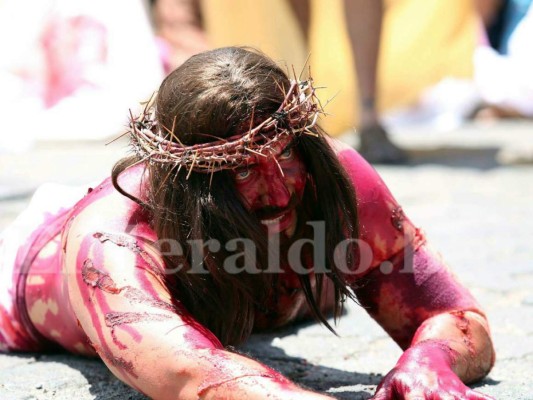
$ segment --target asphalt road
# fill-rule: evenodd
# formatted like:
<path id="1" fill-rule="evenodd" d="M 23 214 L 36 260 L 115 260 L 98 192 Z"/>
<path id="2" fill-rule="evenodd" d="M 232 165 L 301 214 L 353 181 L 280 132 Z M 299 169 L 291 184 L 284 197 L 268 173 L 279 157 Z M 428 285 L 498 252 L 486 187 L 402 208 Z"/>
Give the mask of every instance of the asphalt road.
<path id="1" fill-rule="evenodd" d="M 409 217 L 426 231 L 430 242 L 444 257 L 459 277 L 473 292 L 485 308 L 491 324 L 497 353 L 497 364 L 488 377 L 475 386 L 481 391 L 502 400 L 533 399 L 532 371 L 533 365 L 533 123 L 512 123 L 506 124 L 469 126 L 450 133 L 415 130 L 395 132 L 394 138 L 410 151 L 413 160 L 408 166 L 377 167 Z M 375 323 L 357 305 L 352 304 L 338 326 L 339 338 L 316 324 L 300 325 L 269 334 L 255 336 L 241 349 L 280 371 L 298 383 L 343 399 L 368 399 L 381 378 L 395 363 L 402 352 Z M 28 153 L 17 155 L 0 155 L 0 229 L 6 226 L 26 205 L 33 190 L 41 183 L 48 181 L 70 184 L 89 183 L 107 175 L 113 162 L 124 154 L 124 142 L 118 142 L 109 146 L 93 143 L 41 143 Z M 106 399 L 144 399 L 141 395 L 123 385 L 110 374 L 101 362 L 67 355 L 0 354 L 0 399 Z"/>

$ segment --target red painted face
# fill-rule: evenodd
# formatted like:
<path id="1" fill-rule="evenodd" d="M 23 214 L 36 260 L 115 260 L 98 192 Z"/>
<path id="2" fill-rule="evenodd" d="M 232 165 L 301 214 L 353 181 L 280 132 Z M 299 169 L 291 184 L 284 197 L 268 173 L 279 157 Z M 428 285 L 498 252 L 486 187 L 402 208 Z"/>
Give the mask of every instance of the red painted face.
<path id="1" fill-rule="evenodd" d="M 296 206 L 300 203 L 305 189 L 307 172 L 305 166 L 292 142 L 282 141 L 275 148 L 271 156 L 267 157 L 255 156 L 248 166 L 234 171 L 234 178 L 236 187 L 249 210 L 255 213 L 271 234 L 283 232 L 291 237 L 294 232 L 297 224 L 297 216 Z"/>

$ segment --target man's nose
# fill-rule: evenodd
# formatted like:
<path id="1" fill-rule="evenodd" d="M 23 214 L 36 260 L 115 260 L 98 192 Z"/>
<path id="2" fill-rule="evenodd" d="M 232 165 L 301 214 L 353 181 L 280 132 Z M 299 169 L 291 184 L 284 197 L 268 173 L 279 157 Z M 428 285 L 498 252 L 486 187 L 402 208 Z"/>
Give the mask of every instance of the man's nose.
<path id="1" fill-rule="evenodd" d="M 273 168 L 269 168 L 264 175 L 265 183 L 265 190 L 261 197 L 262 202 L 264 206 L 270 206 L 282 208 L 287 207 L 290 201 L 291 195 L 287 186 L 287 182 L 280 169 L 276 164 Z"/>

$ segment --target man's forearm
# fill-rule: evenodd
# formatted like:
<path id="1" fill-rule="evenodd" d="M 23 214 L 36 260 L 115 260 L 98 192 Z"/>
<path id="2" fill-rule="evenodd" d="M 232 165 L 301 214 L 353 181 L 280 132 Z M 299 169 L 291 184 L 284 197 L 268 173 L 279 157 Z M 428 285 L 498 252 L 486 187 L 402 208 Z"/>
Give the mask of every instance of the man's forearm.
<path id="1" fill-rule="evenodd" d="M 470 311 L 454 311 L 435 315 L 424 322 L 418 329 L 412 341 L 410 348 L 431 341 L 442 346 L 445 351 L 447 346 L 449 352 L 452 369 L 464 383 L 472 382 L 480 379 L 487 375 L 495 362 L 495 355 L 486 318 L 478 313 Z"/>

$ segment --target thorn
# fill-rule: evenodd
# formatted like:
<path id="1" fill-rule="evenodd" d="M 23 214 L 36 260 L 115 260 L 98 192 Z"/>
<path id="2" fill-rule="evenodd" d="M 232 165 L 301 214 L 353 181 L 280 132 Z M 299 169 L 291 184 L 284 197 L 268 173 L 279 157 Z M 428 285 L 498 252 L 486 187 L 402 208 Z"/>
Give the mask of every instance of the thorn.
<path id="1" fill-rule="evenodd" d="M 307 65 L 311 55 L 311 53 L 309 52 L 306 59 L 304 63 L 301 71 L 298 77 L 298 81 L 302 80 L 301 79 L 301 77 L 305 69 L 306 65 Z M 309 67 L 309 74 L 310 72 L 310 65 Z"/>
<path id="2" fill-rule="evenodd" d="M 340 92 L 340 90 L 336 92 L 332 97 L 327 100 L 326 104 L 322 107 L 322 104 L 321 107 L 323 110 Z"/>
<path id="3" fill-rule="evenodd" d="M 188 180 L 194 168 L 198 152 L 195 152 L 193 155 L 193 159 L 191 165 L 191 166 L 186 177 L 187 181 Z"/>
<path id="4" fill-rule="evenodd" d="M 306 127 L 304 130 L 305 134 L 310 135 L 315 137 L 319 137 L 320 136 L 316 133 L 311 131 Z"/>
<path id="5" fill-rule="evenodd" d="M 294 78 L 294 79 L 296 82 L 297 83 L 298 83 L 298 79 L 295 71 L 294 65 L 292 65 L 292 70 Z"/>
<path id="6" fill-rule="evenodd" d="M 246 147 L 245 150 L 253 153 L 259 156 L 263 156 L 262 157 L 268 158 L 268 156 L 262 153 L 258 152 Z"/>
<path id="7" fill-rule="evenodd" d="M 117 137 L 106 143 L 105 142 L 105 146 L 106 146 L 118 140 L 124 136 L 130 133 L 130 131 L 127 131 L 123 133 Z"/>
<path id="8" fill-rule="evenodd" d="M 209 185 L 209 188 L 211 188 L 212 182 L 213 177 L 214 173 L 215 172 L 213 167 L 214 161 L 211 164 L 210 162 L 210 166 L 209 168 L 211 169 Z"/>
<path id="9" fill-rule="evenodd" d="M 147 109 L 151 106 L 152 101 L 156 93 L 154 90 L 151 95 L 148 101 L 145 102 L 145 106 L 143 112 L 143 114 L 146 114 Z"/>
<path id="10" fill-rule="evenodd" d="M 284 177 L 285 177 L 283 170 L 280 165 L 276 157 L 273 157 L 274 160 L 283 178 Z"/>

